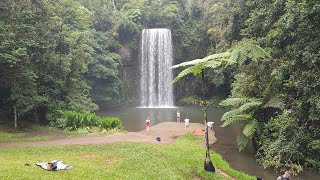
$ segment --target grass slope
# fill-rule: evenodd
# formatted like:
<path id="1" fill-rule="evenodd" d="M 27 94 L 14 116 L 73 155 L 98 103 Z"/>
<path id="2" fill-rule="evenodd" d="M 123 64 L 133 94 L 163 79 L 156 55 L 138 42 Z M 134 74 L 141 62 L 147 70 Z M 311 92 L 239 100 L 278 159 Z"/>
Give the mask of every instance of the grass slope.
<path id="1" fill-rule="evenodd" d="M 0 142 L 24 142 L 43 141 L 52 140 L 58 137 L 61 138 L 69 138 L 83 135 L 88 134 L 90 130 L 94 131 L 96 129 L 81 128 L 75 131 L 64 130 L 53 127 L 47 126 L 42 126 L 34 124 L 27 124 L 23 129 L 15 130 L 11 128 L 13 127 L 5 126 L 0 124 Z M 110 133 L 120 131 L 117 129 L 112 129 L 107 132 L 103 131 L 102 133 L 107 134 L 105 133 Z"/>
<path id="2" fill-rule="evenodd" d="M 174 144 L 166 145 L 152 144 L 130 143 L 119 143 L 99 145 L 83 145 L 65 146 L 43 147 L 5 148 L 0 149 L 0 160 L 1 164 L 0 173 L 0 179 L 205 179 L 220 180 L 226 178 L 217 173 L 211 173 L 203 171 L 203 163 L 205 156 L 205 149 L 198 146 L 202 138 L 187 135 L 177 139 Z M 255 178 L 234 170 L 229 167 L 228 163 L 223 160 L 218 154 L 213 154 L 212 159 L 215 165 L 230 175 L 239 179 L 255 179 Z M 68 164 L 73 165 L 75 169 L 58 171 L 46 171 L 35 165 L 38 162 L 47 162 L 55 159 L 61 160 Z M 31 166 L 25 166 L 26 163 L 31 164 Z"/>

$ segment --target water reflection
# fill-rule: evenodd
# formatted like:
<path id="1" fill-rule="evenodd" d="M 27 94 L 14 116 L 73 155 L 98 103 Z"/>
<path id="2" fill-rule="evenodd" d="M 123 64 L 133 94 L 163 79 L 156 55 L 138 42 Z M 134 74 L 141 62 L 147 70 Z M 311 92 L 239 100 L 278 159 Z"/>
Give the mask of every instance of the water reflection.
<path id="1" fill-rule="evenodd" d="M 251 175 L 260 176 L 264 178 L 264 180 L 275 180 L 282 173 L 276 173 L 271 170 L 264 170 L 255 160 L 254 155 L 250 147 L 241 152 L 239 152 L 235 142 L 236 137 L 240 130 L 239 126 L 232 126 L 224 128 L 221 128 L 221 123 L 220 119 L 226 111 L 225 109 L 217 108 L 210 108 L 208 111 L 208 121 L 215 121 L 214 128 L 218 141 L 212 148 L 217 152 L 222 155 L 225 160 L 228 161 L 232 168 L 241 171 L 243 171 Z M 189 118 L 191 123 L 203 123 L 203 113 L 200 107 L 178 107 L 176 108 L 126 108 L 110 109 L 108 110 L 101 108 L 97 114 L 101 116 L 111 116 L 120 118 L 123 122 L 124 129 L 135 132 L 145 129 L 145 121 L 148 116 L 151 121 L 151 126 L 163 122 L 176 122 L 176 113 L 178 110 L 181 114 L 181 123 L 187 117 Z M 320 175 L 316 173 L 308 173 L 306 172 L 292 179 L 301 180 L 316 180 L 320 179 Z"/>

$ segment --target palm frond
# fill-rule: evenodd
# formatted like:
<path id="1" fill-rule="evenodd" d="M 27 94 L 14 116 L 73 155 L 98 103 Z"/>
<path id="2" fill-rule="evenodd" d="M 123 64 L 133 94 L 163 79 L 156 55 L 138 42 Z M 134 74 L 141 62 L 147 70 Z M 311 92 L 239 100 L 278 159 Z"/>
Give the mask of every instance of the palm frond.
<path id="1" fill-rule="evenodd" d="M 237 109 L 234 109 L 227 112 L 222 116 L 221 121 L 224 121 L 233 116 L 237 115 L 241 113 L 241 111 L 238 107 Z"/>
<path id="2" fill-rule="evenodd" d="M 256 131 L 258 127 L 258 122 L 255 120 L 251 121 L 251 122 L 246 124 L 243 129 L 243 134 L 247 137 L 251 138 L 254 134 Z"/>
<path id="3" fill-rule="evenodd" d="M 238 148 L 239 146 L 239 151 L 242 151 L 246 146 L 250 139 L 247 137 L 241 134 L 242 135 L 238 135 L 237 137 L 237 141 L 236 139 L 237 143 Z"/>
<path id="4" fill-rule="evenodd" d="M 242 97 L 240 98 L 228 98 L 224 100 L 219 103 L 220 106 L 238 106 L 242 104 L 246 103 L 250 100 L 248 98 L 244 98 Z"/>
<path id="5" fill-rule="evenodd" d="M 245 103 L 239 107 L 242 112 L 252 108 L 254 107 L 258 107 L 263 103 L 259 101 L 252 101 L 254 102 L 249 102 Z"/>
<path id="6" fill-rule="evenodd" d="M 228 118 L 227 118 L 221 126 L 221 127 L 225 127 L 239 122 L 248 120 L 252 118 L 252 115 L 250 114 L 238 114 L 240 115 L 235 115 Z"/>

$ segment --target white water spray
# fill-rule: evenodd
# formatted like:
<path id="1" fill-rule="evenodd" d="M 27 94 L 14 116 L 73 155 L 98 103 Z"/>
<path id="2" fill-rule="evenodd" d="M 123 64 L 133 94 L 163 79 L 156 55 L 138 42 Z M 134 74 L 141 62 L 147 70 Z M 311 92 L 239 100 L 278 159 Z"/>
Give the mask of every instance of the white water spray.
<path id="1" fill-rule="evenodd" d="M 171 31 L 168 29 L 144 29 L 142 32 L 141 59 L 141 74 L 140 85 L 141 89 L 140 100 L 142 107 L 157 108 L 174 107 L 173 96 L 173 88 L 171 83 L 173 79 L 173 75 L 171 67 L 173 62 L 172 53 L 172 46 Z"/>

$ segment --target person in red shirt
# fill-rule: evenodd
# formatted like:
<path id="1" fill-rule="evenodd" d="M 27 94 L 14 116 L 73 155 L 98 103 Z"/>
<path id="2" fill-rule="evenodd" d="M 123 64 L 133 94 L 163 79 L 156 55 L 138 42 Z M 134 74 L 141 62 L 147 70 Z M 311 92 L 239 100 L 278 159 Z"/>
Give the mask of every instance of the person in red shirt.
<path id="1" fill-rule="evenodd" d="M 146 130 L 148 134 L 150 131 L 151 122 L 149 118 L 148 116 L 145 124 L 146 124 Z"/>

